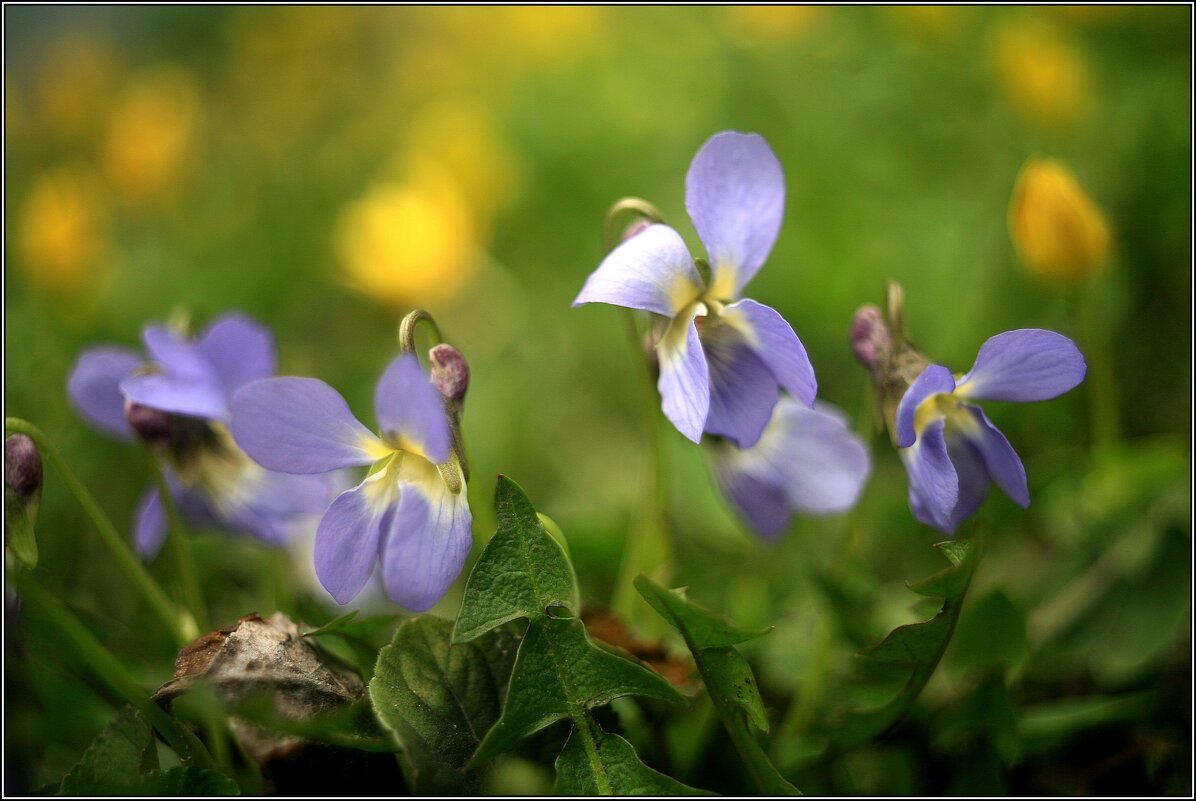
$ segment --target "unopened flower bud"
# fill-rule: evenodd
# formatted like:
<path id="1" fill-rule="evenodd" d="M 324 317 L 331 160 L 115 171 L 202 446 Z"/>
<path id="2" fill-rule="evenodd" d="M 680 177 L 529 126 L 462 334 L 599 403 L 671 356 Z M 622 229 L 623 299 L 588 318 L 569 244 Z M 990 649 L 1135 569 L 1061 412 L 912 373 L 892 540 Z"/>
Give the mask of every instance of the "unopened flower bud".
<path id="1" fill-rule="evenodd" d="M 1043 158 L 1031 158 L 1019 173 L 1009 207 L 1009 226 L 1012 239 L 1020 259 L 1031 272 L 1049 279 L 1070 283 L 1083 281 L 1103 264 L 1108 254 L 1110 235 L 1105 217 L 1068 169 L 1056 161 Z"/>
<path id="2" fill-rule="evenodd" d="M 851 329 L 851 347 L 858 361 L 871 369 L 881 360 L 887 357 L 892 345 L 892 336 L 879 308 L 870 303 L 859 308 L 853 317 Z"/>
<path id="3" fill-rule="evenodd" d="M 621 241 L 626 242 L 653 224 L 652 221 L 645 218 L 639 218 L 628 225 L 624 230 L 622 234 Z"/>
<path id="4" fill-rule="evenodd" d="M 40 499 L 43 480 L 43 468 L 40 453 L 34 441 L 27 435 L 18 433 L 6 437 L 5 446 L 5 538 L 6 552 L 27 568 L 33 568 L 38 560 L 38 550 L 34 530 Z"/>
<path id="5" fill-rule="evenodd" d="M 26 435 L 20 433 L 7 436 L 5 444 L 5 481 L 6 489 L 12 490 L 23 503 L 28 503 L 31 499 L 40 497 L 43 479 L 43 468 L 39 450 L 33 440 Z"/>
<path id="6" fill-rule="evenodd" d="M 469 384 L 469 368 L 466 360 L 459 350 L 448 344 L 440 343 L 429 350 L 429 359 L 431 363 L 430 378 L 432 384 L 445 398 L 456 403 L 462 403 Z"/>
<path id="7" fill-rule="evenodd" d="M 169 443 L 172 432 L 172 418 L 170 414 L 162 411 L 126 400 L 124 410 L 126 420 L 142 441 L 149 445 L 161 445 Z"/>

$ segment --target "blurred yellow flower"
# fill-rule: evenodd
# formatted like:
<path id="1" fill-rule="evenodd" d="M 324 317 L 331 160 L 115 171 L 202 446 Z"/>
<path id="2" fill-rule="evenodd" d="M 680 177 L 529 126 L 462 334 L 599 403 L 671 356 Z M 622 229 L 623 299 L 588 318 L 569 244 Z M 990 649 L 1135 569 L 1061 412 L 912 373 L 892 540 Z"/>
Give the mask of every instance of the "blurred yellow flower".
<path id="1" fill-rule="evenodd" d="M 1032 122 L 1058 128 L 1070 126 L 1087 116 L 1091 102 L 1091 77 L 1089 65 L 1083 53 L 1066 41 L 1054 27 L 1030 18 L 1018 18 L 1005 23 L 996 32 L 994 42 L 994 61 L 1000 86 L 1018 111 Z"/>
<path id="2" fill-rule="evenodd" d="M 1110 234 L 1105 217 L 1066 167 L 1051 159 L 1032 157 L 1023 167 L 1016 181 L 1009 209 L 1009 225 L 1013 242 L 1021 260 L 1030 271 L 1046 278 L 1068 283 L 1080 283 L 1103 264 L 1109 252 Z"/>
<path id="3" fill-rule="evenodd" d="M 816 24 L 825 9 L 809 6 L 754 6 L 734 5 L 726 8 L 728 27 L 733 36 L 749 44 L 768 42 L 786 42 L 804 35 Z"/>
<path id="4" fill-rule="evenodd" d="M 955 39 L 960 32 L 963 22 L 961 9 L 957 7 L 934 5 L 916 5 L 910 6 L 902 5 L 887 8 L 895 20 L 907 33 L 928 42 L 944 43 Z"/>
<path id="5" fill-rule="evenodd" d="M 478 219 L 486 227 L 500 209 L 517 195 L 519 171 L 512 153 L 503 143 L 490 110 L 480 102 L 466 98 L 452 98 L 433 103 L 420 110 L 410 122 L 405 137 L 405 144 L 397 165 L 402 173 L 418 172 L 421 165 L 434 157 L 437 164 L 448 172 L 466 196 Z"/>
<path id="6" fill-rule="evenodd" d="M 148 69 L 134 77 L 116 99 L 110 113 L 105 137 L 101 149 L 101 160 L 105 175 L 123 200 L 132 206 L 142 206 L 169 199 L 176 195 L 197 159 L 198 138 L 201 110 L 198 88 L 190 74 L 178 67 L 163 65 Z"/>
<path id="7" fill-rule="evenodd" d="M 86 283 L 109 249 L 106 206 L 100 180 L 89 168 L 62 166 L 43 173 L 34 180 L 21 205 L 19 235 L 20 265 L 32 285 L 57 294 L 70 294 Z"/>
<path id="8" fill-rule="evenodd" d="M 362 197 L 346 205 L 337 224 L 334 245 L 350 285 L 380 301 L 405 309 L 417 305 L 433 306 L 456 295 L 475 271 L 480 250 L 478 226 L 467 198 L 449 174 L 432 162 L 420 166 L 404 181 L 383 181 L 369 188 Z"/>
<path id="9" fill-rule="evenodd" d="M 70 139 L 91 133 L 100 123 L 117 79 L 117 61 L 112 43 L 99 33 L 76 31 L 59 36 L 48 46 L 38 71 L 35 86 L 36 105 L 50 133 L 59 137 Z"/>

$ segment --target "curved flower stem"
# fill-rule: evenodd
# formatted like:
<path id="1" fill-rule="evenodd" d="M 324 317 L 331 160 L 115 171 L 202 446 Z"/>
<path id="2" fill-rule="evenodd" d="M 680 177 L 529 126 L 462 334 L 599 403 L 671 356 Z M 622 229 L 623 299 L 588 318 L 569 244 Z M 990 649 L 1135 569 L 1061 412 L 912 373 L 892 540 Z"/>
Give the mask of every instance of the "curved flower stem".
<path id="1" fill-rule="evenodd" d="M 44 457 L 60 475 L 98 531 L 102 539 L 132 584 L 141 594 L 180 647 L 189 643 L 198 633 L 193 620 L 173 603 L 146 570 L 102 510 L 87 488 L 77 477 L 54 445 L 38 427 L 21 418 L 5 417 L 5 431 L 25 434 L 35 441 Z"/>
<path id="2" fill-rule="evenodd" d="M 614 609 L 626 620 L 655 625 L 658 619 L 647 615 L 633 584 L 635 577 L 642 573 L 659 580 L 665 580 L 660 571 L 672 562 L 673 549 L 669 536 L 666 514 L 666 475 L 663 442 L 659 426 L 659 403 L 652 380 L 651 370 L 636 370 L 641 374 L 640 391 L 644 420 L 647 450 L 651 461 L 650 476 L 637 522 L 629 532 L 617 580 L 613 602 Z M 624 310 L 624 320 L 633 359 L 643 364 L 642 342 L 632 310 Z"/>
<path id="3" fill-rule="evenodd" d="M 199 742 L 176 720 L 155 703 L 129 673 L 119 659 L 106 649 L 66 606 L 41 586 L 27 571 L 15 571 L 9 576 L 17 586 L 21 597 L 38 614 L 42 616 L 79 657 L 79 665 L 84 666 L 100 678 L 116 695 L 139 711 L 177 753 L 184 762 L 206 767 L 211 766 L 211 757 Z"/>
<path id="4" fill-rule="evenodd" d="M 189 540 L 174 497 L 155 456 L 151 453 L 149 459 L 151 475 L 167 518 L 170 544 L 173 553 L 183 590 L 183 594 L 196 628 L 196 633 L 208 630 L 206 610 L 190 551 Z"/>
<path id="5" fill-rule="evenodd" d="M 441 339 L 439 328 L 433 317 L 427 310 L 420 308 L 409 312 L 400 322 L 398 336 L 401 351 L 405 353 L 415 351 L 415 330 L 422 321 L 431 327 L 435 341 L 440 343 Z"/>

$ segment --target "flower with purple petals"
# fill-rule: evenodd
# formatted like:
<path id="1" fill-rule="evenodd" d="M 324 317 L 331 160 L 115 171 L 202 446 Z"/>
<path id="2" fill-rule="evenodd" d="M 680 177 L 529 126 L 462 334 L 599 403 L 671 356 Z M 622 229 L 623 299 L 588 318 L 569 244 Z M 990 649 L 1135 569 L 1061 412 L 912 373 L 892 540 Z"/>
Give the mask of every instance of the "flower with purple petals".
<path id="1" fill-rule="evenodd" d="M 742 449 L 758 442 L 779 399 L 778 384 L 804 405 L 812 406 L 817 389 L 814 372 L 804 347 L 789 324 L 772 308 L 738 295 L 766 260 L 780 230 L 784 205 L 784 176 L 775 154 L 760 135 L 724 132 L 712 136 L 695 155 L 686 177 L 686 209 L 709 256 L 710 282 L 704 283 L 685 243 L 675 230 L 663 224 L 648 225 L 612 251 L 589 278 L 572 305 L 598 302 L 651 312 L 662 317 L 663 330 L 655 346 L 661 370 L 658 383 L 665 415 L 687 438 L 699 443 L 703 432 L 728 438 Z"/>
<path id="2" fill-rule="evenodd" d="M 269 331 L 244 315 L 230 314 L 217 319 L 194 342 L 167 326 L 148 326 L 142 335 L 149 358 L 127 347 L 105 345 L 86 349 L 77 360 L 68 379 L 68 396 L 79 413 L 96 428 L 116 438 L 131 441 L 137 434 L 168 459 L 164 477 L 182 514 L 190 520 L 256 536 L 269 544 L 286 544 L 296 529 L 322 511 L 332 492 L 327 477 L 297 477 L 264 470 L 237 447 L 228 430 L 231 394 L 247 382 L 274 374 L 276 363 L 274 341 Z M 152 488 L 143 493 L 136 515 L 134 539 L 138 553 L 149 559 L 159 550 L 168 528 L 159 492 Z"/>
<path id="3" fill-rule="evenodd" d="M 847 510 L 854 505 L 871 469 L 867 450 L 837 409 L 821 402 L 811 409 L 787 397 L 782 397 L 758 442 L 750 449 L 739 449 L 723 439 L 712 446 L 711 457 L 717 483 L 752 529 L 764 539 L 774 539 L 787 528 L 794 510 L 812 514 L 829 514 Z"/>
<path id="4" fill-rule="evenodd" d="M 965 400 L 1030 401 L 1053 399 L 1081 383 L 1086 373 L 1086 363 L 1073 341 L 1057 333 L 1039 329 L 1020 329 L 997 335 L 984 342 L 970 371 L 957 380 L 947 368 L 933 363 L 924 369 L 903 395 L 896 411 L 896 441 L 909 476 L 909 502 L 914 515 L 924 523 L 949 534 L 982 504 L 991 481 L 996 483 L 1013 501 L 1026 508 L 1030 502 L 1025 469 L 1013 447 L 979 407 Z"/>
<path id="5" fill-rule="evenodd" d="M 412 611 L 425 611 L 441 598 L 461 571 L 471 545 L 471 519 L 462 467 L 453 452 L 452 434 L 441 396 L 424 375 L 414 354 L 408 352 L 392 360 L 377 385 L 374 400 L 382 436 L 376 436 L 357 420 L 340 394 L 325 383 L 311 378 L 283 377 L 257 381 L 242 388 L 233 399 L 233 435 L 250 456 L 269 469 L 298 474 L 316 474 L 347 467 L 371 465 L 369 473 L 359 485 L 340 494 L 327 509 L 316 533 L 314 560 L 318 579 L 338 603 L 347 604 L 359 593 L 371 575 L 375 561 L 381 559 L 384 584 L 391 599 Z"/>

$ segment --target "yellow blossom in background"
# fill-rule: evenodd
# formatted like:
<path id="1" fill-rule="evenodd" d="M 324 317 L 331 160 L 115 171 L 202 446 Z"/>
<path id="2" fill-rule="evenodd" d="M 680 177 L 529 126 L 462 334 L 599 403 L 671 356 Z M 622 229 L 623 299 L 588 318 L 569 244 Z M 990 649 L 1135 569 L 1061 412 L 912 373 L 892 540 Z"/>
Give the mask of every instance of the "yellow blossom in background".
<path id="1" fill-rule="evenodd" d="M 336 228 L 334 246 L 345 271 L 347 283 L 377 300 L 402 308 L 418 305 L 434 306 L 456 295 L 477 268 L 480 247 L 478 225 L 467 197 L 451 176 L 434 162 L 418 166 L 405 180 L 380 181 L 344 208 Z"/>
<path id="2" fill-rule="evenodd" d="M 726 8 L 728 27 L 731 34 L 746 44 L 767 43 L 781 43 L 801 37 L 811 30 L 825 12 L 822 8 L 807 6 L 756 6 L 734 5 Z"/>
<path id="3" fill-rule="evenodd" d="M 900 27 L 912 36 L 928 42 L 943 43 L 957 38 L 962 26 L 964 10 L 957 7 L 933 5 L 916 5 L 912 6 L 894 6 L 886 9 Z"/>
<path id="4" fill-rule="evenodd" d="M 51 43 L 41 58 L 34 89 L 35 106 L 50 133 L 59 138 L 72 139 L 93 133 L 100 125 L 117 80 L 117 60 L 111 41 L 99 33 L 76 31 L 60 35 Z"/>
<path id="5" fill-rule="evenodd" d="M 993 55 L 999 85 L 1019 113 L 1032 122 L 1050 128 L 1063 128 L 1076 124 L 1088 115 L 1092 99 L 1091 90 L 1092 79 L 1088 62 L 1083 53 L 1072 45 L 1052 26 L 1031 18 L 1018 18 L 1003 24 L 995 33 Z"/>
<path id="6" fill-rule="evenodd" d="M 170 199 L 177 195 L 198 158 L 201 109 L 198 87 L 190 74 L 179 67 L 165 65 L 151 68 L 133 77 L 113 103 L 101 149 L 101 161 L 105 175 L 123 201 L 134 206 L 142 206 Z"/>
<path id="7" fill-rule="evenodd" d="M 70 294 L 85 284 L 100 265 L 109 248 L 106 207 L 101 181 L 89 168 L 62 166 L 43 173 L 34 179 L 20 206 L 19 237 L 19 264 L 32 286 L 58 294 Z"/>
<path id="8" fill-rule="evenodd" d="M 1023 167 L 1016 181 L 1009 209 L 1009 226 L 1014 245 L 1021 260 L 1029 270 L 1042 277 L 1068 283 L 1080 283 L 1102 265 L 1108 254 L 1111 237 L 1105 217 L 1068 169 L 1057 161 L 1034 156 Z"/>
<path id="9" fill-rule="evenodd" d="M 467 98 L 453 98 L 432 103 L 420 110 L 410 122 L 404 138 L 405 146 L 398 157 L 398 167 L 401 173 L 418 172 L 421 165 L 434 159 L 453 179 L 467 197 L 479 221 L 487 228 L 496 213 L 517 195 L 519 174 L 514 157 L 501 138 L 491 111 L 480 102 Z"/>

